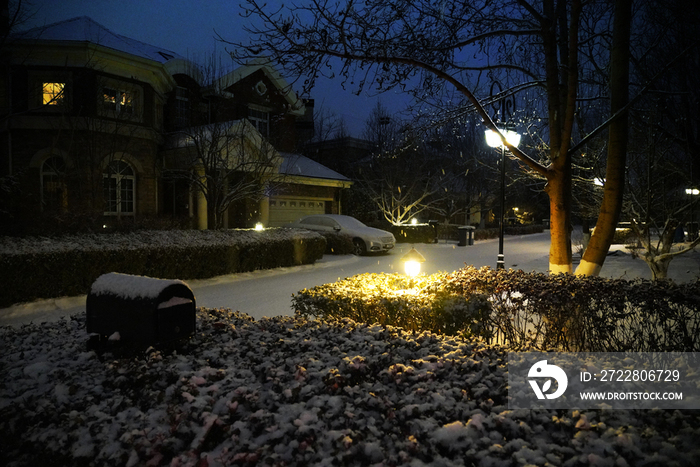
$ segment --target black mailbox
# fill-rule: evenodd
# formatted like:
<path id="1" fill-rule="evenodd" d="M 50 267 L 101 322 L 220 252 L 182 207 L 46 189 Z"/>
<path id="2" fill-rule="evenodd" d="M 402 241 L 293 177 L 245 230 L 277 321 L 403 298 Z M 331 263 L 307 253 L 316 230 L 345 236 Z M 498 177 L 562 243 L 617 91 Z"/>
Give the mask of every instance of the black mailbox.
<path id="1" fill-rule="evenodd" d="M 86 327 L 88 333 L 97 334 L 101 337 L 110 336 L 118 332 L 121 340 L 146 344 L 167 342 L 190 336 L 195 333 L 195 297 L 189 286 L 180 280 L 168 280 L 116 273 L 109 273 L 98 277 L 92 285 L 86 301 Z"/>

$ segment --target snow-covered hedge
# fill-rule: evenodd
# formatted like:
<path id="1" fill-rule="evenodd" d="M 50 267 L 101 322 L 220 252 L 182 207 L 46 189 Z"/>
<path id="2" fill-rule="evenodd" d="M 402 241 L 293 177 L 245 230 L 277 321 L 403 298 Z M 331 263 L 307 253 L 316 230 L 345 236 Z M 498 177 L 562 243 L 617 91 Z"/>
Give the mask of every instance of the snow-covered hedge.
<path id="1" fill-rule="evenodd" d="M 197 335 L 174 350 L 154 349 L 126 355 L 86 351 L 85 314 L 55 323 L 34 324 L 19 328 L 0 328 L 0 367 L 4 373 L 0 385 L 0 465 L 11 467 L 60 466 L 364 466 L 564 466 L 654 466 L 679 467 L 700 465 L 700 414 L 696 411 L 637 410 L 508 410 L 508 356 L 503 348 L 469 340 L 351 322 L 324 322 L 285 317 L 257 321 L 227 310 L 199 310 L 197 317 Z"/>
<path id="2" fill-rule="evenodd" d="M 445 276 L 445 289 L 468 297 L 474 294 L 489 295 L 493 308 L 488 324 L 501 341 L 507 342 L 511 347 L 547 350 L 572 350 L 598 352 L 666 352 L 675 351 L 700 352 L 700 282 L 678 284 L 664 281 L 609 279 L 598 277 L 584 277 L 567 274 L 528 273 L 521 271 L 466 267 Z"/>
<path id="3" fill-rule="evenodd" d="M 397 326 L 412 331 L 429 331 L 442 334 L 453 335 L 490 337 L 489 330 L 486 325 L 491 308 L 486 296 L 481 294 L 473 294 L 468 297 L 454 293 L 446 288 L 445 273 L 439 273 L 428 276 L 420 276 L 412 279 L 403 274 L 377 274 L 367 273 L 353 276 L 337 282 L 303 290 L 293 296 L 292 300 L 296 315 L 307 317 L 320 317 L 324 319 L 340 319 L 347 318 L 360 322 Z"/>
<path id="4" fill-rule="evenodd" d="M 398 243 L 432 243 L 435 238 L 435 229 L 431 226 L 426 224 L 416 225 L 417 226 L 409 225 L 392 225 L 385 230 L 391 231 Z"/>
<path id="5" fill-rule="evenodd" d="M 323 256 L 327 242 L 322 236 L 313 232 L 289 229 L 268 229 L 261 232 L 250 230 L 198 231 L 192 230 L 153 231 L 66 236 L 57 238 L 26 238 L 4 237 L 0 239 L 0 306 L 35 299 L 87 293 L 93 281 L 103 273 L 116 272 L 171 279 L 197 279 L 232 273 L 312 263 Z"/>
<path id="6" fill-rule="evenodd" d="M 511 270 L 466 267 L 452 273 L 442 273 L 410 279 L 403 274 L 363 274 L 301 291 L 292 297 L 296 313 L 302 316 L 329 319 L 349 318 L 361 322 L 396 326 L 415 331 L 429 331 L 446 335 L 480 336 L 490 341 L 508 344 L 512 348 L 524 349 L 613 352 L 635 351 L 639 352 L 700 351 L 700 282 L 679 284 L 638 280 L 631 281 L 569 275 L 552 275 Z"/>
<path id="7" fill-rule="evenodd" d="M 331 255 L 348 255 L 353 253 L 354 247 L 352 237 L 334 232 L 319 232 L 326 240 L 326 249 L 325 253 Z"/>

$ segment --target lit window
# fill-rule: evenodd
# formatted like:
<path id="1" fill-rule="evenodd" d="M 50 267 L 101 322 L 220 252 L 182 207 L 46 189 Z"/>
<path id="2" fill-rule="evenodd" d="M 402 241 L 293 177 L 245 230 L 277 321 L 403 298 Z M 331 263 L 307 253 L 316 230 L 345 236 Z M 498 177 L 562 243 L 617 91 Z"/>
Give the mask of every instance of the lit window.
<path id="1" fill-rule="evenodd" d="M 42 101 L 43 105 L 51 105 L 58 106 L 64 104 L 64 99 L 65 83 L 59 82 L 42 82 Z"/>
<path id="2" fill-rule="evenodd" d="M 120 160 L 116 160 L 111 162 L 105 169 L 103 176 L 103 185 L 105 204 L 105 214 L 125 214 L 130 215 L 134 214 L 135 186 L 135 173 L 130 165 Z"/>
<path id="3" fill-rule="evenodd" d="M 111 112 L 114 112 L 119 115 L 126 116 L 133 116 L 135 113 L 135 96 L 133 92 L 123 91 L 110 88 L 103 88 L 102 97 L 103 108 Z"/>
<path id="4" fill-rule="evenodd" d="M 60 156 L 52 156 L 45 160 L 41 167 L 41 206 L 43 211 L 64 211 L 67 207 L 67 189 L 65 181 L 65 171 L 66 167 L 65 162 Z"/>

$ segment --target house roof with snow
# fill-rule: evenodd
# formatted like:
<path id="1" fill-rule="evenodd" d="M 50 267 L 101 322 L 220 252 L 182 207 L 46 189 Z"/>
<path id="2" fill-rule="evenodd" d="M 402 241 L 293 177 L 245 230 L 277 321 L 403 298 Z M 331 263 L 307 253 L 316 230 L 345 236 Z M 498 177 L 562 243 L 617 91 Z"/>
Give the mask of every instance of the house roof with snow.
<path id="1" fill-rule="evenodd" d="M 281 153 L 283 160 L 280 170 L 280 174 L 286 175 L 292 177 L 294 183 L 323 185 L 322 181 L 326 181 L 328 185 L 348 187 L 352 184 L 351 180 L 343 175 L 307 157 L 298 154 L 286 153 Z"/>
<path id="2" fill-rule="evenodd" d="M 15 39 L 22 40 L 90 43 L 157 62 L 164 63 L 174 59 L 184 60 L 185 58 L 174 52 L 164 48 L 144 43 L 113 32 L 85 15 L 28 30 L 14 35 Z"/>

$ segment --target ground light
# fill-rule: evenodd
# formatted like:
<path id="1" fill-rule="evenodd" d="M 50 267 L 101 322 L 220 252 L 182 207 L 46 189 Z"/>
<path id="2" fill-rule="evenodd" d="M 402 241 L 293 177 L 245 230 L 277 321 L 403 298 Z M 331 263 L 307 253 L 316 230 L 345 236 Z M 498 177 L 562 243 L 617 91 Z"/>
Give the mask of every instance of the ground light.
<path id="1" fill-rule="evenodd" d="M 412 247 L 410 251 L 400 259 L 404 264 L 405 273 L 410 277 L 414 277 L 420 273 L 421 263 L 424 263 L 426 260 L 416 249 Z"/>
<path id="2" fill-rule="evenodd" d="M 255 231 L 263 231 L 264 229 L 264 227 L 262 223 L 259 222 L 255 224 Z"/>

